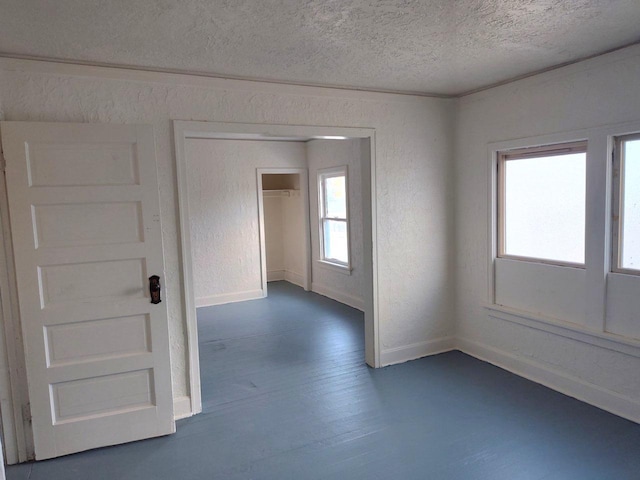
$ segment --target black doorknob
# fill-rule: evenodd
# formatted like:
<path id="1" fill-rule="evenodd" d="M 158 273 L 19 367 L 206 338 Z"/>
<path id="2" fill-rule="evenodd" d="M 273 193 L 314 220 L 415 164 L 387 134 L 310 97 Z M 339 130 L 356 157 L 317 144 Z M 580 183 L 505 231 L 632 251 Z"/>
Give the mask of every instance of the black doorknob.
<path id="1" fill-rule="evenodd" d="M 156 275 L 152 275 L 154 276 L 149 277 L 149 290 L 152 304 L 157 304 L 161 302 L 161 294 L 160 296 L 161 290 L 160 277 Z"/>

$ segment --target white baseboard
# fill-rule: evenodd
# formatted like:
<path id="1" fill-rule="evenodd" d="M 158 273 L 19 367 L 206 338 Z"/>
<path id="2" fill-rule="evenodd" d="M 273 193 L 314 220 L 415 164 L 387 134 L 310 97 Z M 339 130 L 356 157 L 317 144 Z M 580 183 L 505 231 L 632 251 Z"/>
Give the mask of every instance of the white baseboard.
<path id="1" fill-rule="evenodd" d="M 416 343 L 405 346 L 393 348 L 381 351 L 380 356 L 381 366 L 385 366 L 402 363 L 424 357 L 453 350 L 455 346 L 455 341 L 453 337 L 445 337 L 438 339 Z"/>
<path id="2" fill-rule="evenodd" d="M 456 338 L 456 346 L 458 350 L 504 369 L 517 375 L 599 408 L 637 423 L 640 423 L 640 399 L 634 399 L 603 388 L 585 381 L 573 376 L 556 370 L 547 365 L 500 350 L 493 347 L 463 338 Z"/>
<path id="3" fill-rule="evenodd" d="M 267 282 L 280 281 L 286 281 L 304 288 L 304 277 L 300 274 L 292 271 L 286 270 L 273 270 L 267 272 Z"/>
<path id="4" fill-rule="evenodd" d="M 196 308 L 210 306 L 218 305 L 235 302 L 257 299 L 264 298 L 265 295 L 262 289 L 255 290 L 239 292 L 196 298 L 195 300 Z"/>
<path id="5" fill-rule="evenodd" d="M 178 420 L 192 416 L 191 403 L 190 397 L 186 396 L 182 396 L 174 398 L 174 420 Z"/>
<path id="6" fill-rule="evenodd" d="M 312 283 L 311 289 L 313 293 L 314 292 L 332 299 L 352 307 L 361 311 L 364 311 L 364 302 L 362 298 L 357 297 L 347 294 L 343 292 L 337 291 L 323 285 L 315 283 Z"/>
<path id="7" fill-rule="evenodd" d="M 285 270 L 270 270 L 272 271 L 267 271 L 267 282 L 278 281 L 286 280 L 285 279 Z"/>
<path id="8" fill-rule="evenodd" d="M 303 275 L 287 270 L 284 273 L 284 280 L 291 283 L 301 287 L 304 288 L 304 279 Z"/>

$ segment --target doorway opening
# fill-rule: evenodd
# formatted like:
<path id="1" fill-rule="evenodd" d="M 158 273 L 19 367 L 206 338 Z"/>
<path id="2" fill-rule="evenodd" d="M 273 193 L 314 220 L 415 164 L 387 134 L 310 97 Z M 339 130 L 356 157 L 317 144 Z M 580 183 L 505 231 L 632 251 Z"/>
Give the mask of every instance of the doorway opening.
<path id="1" fill-rule="evenodd" d="M 255 283 L 244 285 L 248 292 L 258 290 L 265 296 L 268 277 L 266 252 L 261 254 L 260 242 L 254 242 L 251 247 L 242 250 L 243 262 L 229 253 L 232 249 L 235 253 L 242 240 L 254 235 L 253 227 L 244 228 L 239 236 L 236 222 L 238 217 L 264 203 L 262 191 L 263 174 L 285 174 L 289 172 L 265 172 L 260 169 L 280 168 L 308 169 L 308 176 L 299 175 L 300 183 L 308 182 L 308 195 L 304 196 L 310 224 L 305 233 L 311 254 L 306 256 L 307 272 L 307 288 L 329 297 L 345 293 L 341 283 L 325 282 L 323 292 L 321 281 L 316 285 L 312 272 L 318 271 L 318 276 L 336 273 L 334 265 L 317 261 L 315 242 L 320 242 L 318 224 L 318 171 L 334 166 L 325 158 L 332 157 L 328 141 L 346 140 L 342 146 L 349 144 L 353 154 L 348 169 L 361 180 L 351 188 L 361 210 L 360 225 L 352 231 L 361 231 L 357 249 L 362 258 L 362 264 L 356 269 L 360 279 L 360 295 L 358 305 L 353 305 L 353 295 L 335 299 L 364 311 L 365 362 L 372 367 L 380 366 L 378 339 L 377 278 L 375 214 L 375 133 L 373 129 L 279 125 L 266 125 L 175 121 L 174 126 L 178 180 L 180 224 L 184 292 L 191 408 L 190 415 L 202 411 L 196 308 L 199 304 L 196 295 L 198 286 L 194 278 L 194 231 L 192 223 L 202 206 L 194 205 L 189 179 L 194 149 L 214 146 L 218 153 L 210 151 L 202 157 L 211 162 L 219 162 L 223 151 L 229 161 L 219 163 L 214 170 L 216 177 L 198 176 L 197 181 L 202 183 L 219 182 L 218 191 L 232 196 L 240 192 L 253 191 L 253 203 L 221 201 L 215 208 L 226 208 L 226 213 L 218 210 L 218 218 L 226 218 L 226 224 L 213 232 L 211 239 L 222 239 L 214 246 L 211 242 L 208 249 L 235 259 L 235 264 L 241 267 L 248 266 L 257 256 L 261 264 L 258 289 Z M 231 181 L 224 175 L 243 169 L 253 170 L 253 177 Z M 227 287 L 236 272 L 232 269 L 216 269 L 216 275 L 228 276 L 224 281 Z M 299 164 L 287 154 L 300 147 L 305 151 L 303 162 Z M 268 163 L 272 150 L 279 151 L 280 163 Z M 356 268 L 339 271 L 338 275 L 355 278 Z M 250 150 L 267 144 L 272 145 L 269 149 L 247 154 L 246 149 Z M 239 142 L 246 148 L 244 154 L 232 153 Z M 257 217 L 256 224 L 257 231 L 264 230 Z M 323 158 L 324 153 L 325 160 L 316 162 L 309 157 Z M 297 190 L 294 188 L 281 188 L 276 190 Z M 236 297 L 235 301 L 248 299 Z"/>
<path id="2" fill-rule="evenodd" d="M 260 241 L 262 262 L 261 269 L 266 282 L 285 281 L 301 287 L 306 291 L 311 290 L 309 201 L 308 186 L 308 174 L 306 169 L 257 169 L 258 191 L 258 211 L 260 223 Z M 268 292 L 266 284 L 264 288 Z"/>

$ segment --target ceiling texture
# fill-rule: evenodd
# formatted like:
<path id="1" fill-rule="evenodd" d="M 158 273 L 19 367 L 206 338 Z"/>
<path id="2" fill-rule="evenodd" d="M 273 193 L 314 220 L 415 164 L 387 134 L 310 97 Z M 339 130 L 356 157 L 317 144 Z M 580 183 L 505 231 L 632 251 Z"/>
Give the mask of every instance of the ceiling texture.
<path id="1" fill-rule="evenodd" d="M 146 69 L 299 84 L 438 95 L 458 95 L 605 52 L 640 41 L 640 0 L 232 0 L 0 0 L 0 55 L 141 68 Z"/>

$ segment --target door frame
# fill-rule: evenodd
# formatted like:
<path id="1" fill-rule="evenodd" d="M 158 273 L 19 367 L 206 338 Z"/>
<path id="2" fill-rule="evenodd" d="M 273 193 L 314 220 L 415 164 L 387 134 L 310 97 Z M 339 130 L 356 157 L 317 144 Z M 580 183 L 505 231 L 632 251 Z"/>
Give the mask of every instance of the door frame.
<path id="1" fill-rule="evenodd" d="M 280 140 L 305 141 L 313 139 L 361 139 L 363 144 L 361 164 L 364 179 L 369 178 L 370 181 L 363 181 L 363 227 L 365 260 L 365 277 L 364 301 L 365 305 L 365 360 L 368 365 L 375 368 L 380 367 L 378 286 L 378 276 L 376 178 L 376 154 L 375 129 L 370 128 L 293 125 L 260 124 L 173 120 L 173 126 L 178 194 L 179 229 L 183 300 L 186 334 L 186 343 L 189 377 L 188 381 L 192 415 L 202 411 L 197 323 L 193 277 L 187 174 L 187 161 L 185 151 L 185 143 L 188 139 Z"/>
<path id="2" fill-rule="evenodd" d="M 5 170 L 6 165 L 0 142 L 0 169 L 2 176 L 0 180 L 0 337 L 0 364 L 4 368 L 0 378 L 0 407 L 4 461 L 9 465 L 25 462 L 34 459 L 35 455 L 31 425 L 30 410 L 26 370 L 26 364 L 18 302 L 17 284 L 13 251 Z"/>
<path id="3" fill-rule="evenodd" d="M 266 167 L 256 169 L 257 182 L 259 231 L 260 241 L 261 275 L 262 288 L 266 297 L 267 290 L 266 241 L 264 215 L 264 202 L 262 178 L 262 174 L 295 174 L 299 175 L 300 181 L 300 193 L 303 202 L 304 220 L 303 224 L 304 230 L 304 253 L 305 259 L 303 277 L 303 287 L 305 291 L 311 291 L 311 236 L 309 194 L 309 177 L 307 168 L 270 168 Z"/>

